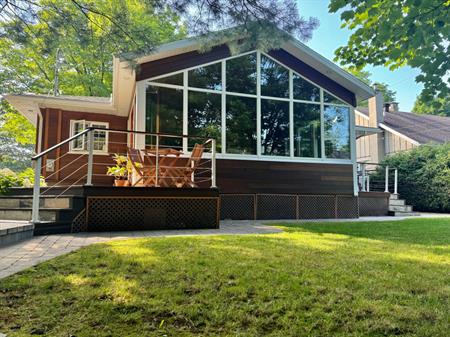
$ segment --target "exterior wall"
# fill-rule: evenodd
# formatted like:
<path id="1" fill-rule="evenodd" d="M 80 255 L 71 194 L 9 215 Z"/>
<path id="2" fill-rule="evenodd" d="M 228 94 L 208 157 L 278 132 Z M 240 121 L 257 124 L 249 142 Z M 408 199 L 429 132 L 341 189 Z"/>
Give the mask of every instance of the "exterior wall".
<path id="1" fill-rule="evenodd" d="M 384 131 L 385 139 L 385 151 L 386 155 L 394 154 L 395 153 L 404 151 L 409 150 L 417 146 L 406 139 L 398 135 L 392 133 L 388 131 Z"/>
<path id="2" fill-rule="evenodd" d="M 83 119 L 88 121 L 103 122 L 108 122 L 110 128 L 119 129 L 127 129 L 127 118 L 103 114 L 69 111 L 64 111 L 56 109 L 42 109 L 43 120 L 42 149 L 47 149 L 70 137 L 70 121 Z M 69 153 L 69 144 L 66 144 L 48 154 L 43 162 L 44 165 L 48 159 L 56 159 L 54 172 L 49 172 L 45 169 L 45 165 L 42 173 L 49 185 L 54 185 L 57 181 L 61 185 L 65 185 L 74 183 L 85 184 L 85 179 L 81 178 L 87 173 L 87 166 L 80 167 L 87 163 L 87 154 L 73 153 Z M 99 174 L 93 177 L 93 183 L 112 184 L 113 178 L 105 176 L 106 166 L 113 164 L 112 158 L 109 154 L 105 155 L 94 155 L 94 174 Z M 110 153 L 121 152 L 126 152 L 126 135 L 114 133 L 109 136 L 109 143 L 108 150 Z"/>

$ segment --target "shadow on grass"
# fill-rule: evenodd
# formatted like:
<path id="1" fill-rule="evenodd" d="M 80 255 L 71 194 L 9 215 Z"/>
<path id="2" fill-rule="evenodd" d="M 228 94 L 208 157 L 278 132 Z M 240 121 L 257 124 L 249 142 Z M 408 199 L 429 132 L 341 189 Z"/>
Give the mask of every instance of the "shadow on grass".
<path id="1" fill-rule="evenodd" d="M 450 218 L 414 219 L 405 220 L 361 222 L 324 222 L 318 223 L 314 222 L 296 223 L 281 223 L 277 224 L 289 232 L 308 232 L 322 234 L 340 234 L 355 237 L 420 245 L 450 245 Z"/>
<path id="2" fill-rule="evenodd" d="M 286 233 L 265 235 L 155 238 L 120 241 L 91 246 L 42 264 L 33 269 L 9 278 L 0 285 L 0 330 L 9 336 L 41 333 L 50 336 L 68 335 L 85 336 L 300 336 L 447 336 L 449 287 L 448 274 L 449 256 L 434 256 L 430 245 L 405 231 L 406 224 L 396 222 L 400 231 L 387 230 L 383 235 L 375 235 L 378 223 L 362 224 L 362 229 L 348 230 L 345 224 L 307 224 L 289 227 Z M 431 235 L 432 244 L 447 243 Z M 422 223 L 420 231 L 424 236 L 427 231 Z M 395 234 L 402 243 L 390 239 Z M 421 243 L 420 248 L 409 243 Z"/>

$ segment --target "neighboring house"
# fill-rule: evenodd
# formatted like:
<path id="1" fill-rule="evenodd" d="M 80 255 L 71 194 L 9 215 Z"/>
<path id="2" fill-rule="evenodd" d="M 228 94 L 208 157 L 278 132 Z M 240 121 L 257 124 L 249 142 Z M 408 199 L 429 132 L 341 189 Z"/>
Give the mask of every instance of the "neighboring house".
<path id="1" fill-rule="evenodd" d="M 439 144 L 450 142 L 450 118 L 441 116 L 417 114 L 409 112 L 403 112 L 398 110 L 398 103 L 394 102 L 383 104 L 382 113 L 378 115 L 377 126 L 380 132 L 369 135 L 362 136 L 357 139 L 357 162 L 378 163 L 386 156 L 395 153 L 411 149 L 422 144 Z M 363 107 L 357 107 L 355 110 L 355 120 L 357 126 L 365 127 L 376 126 L 371 123 L 369 108 Z"/>
<path id="2" fill-rule="evenodd" d="M 106 128 L 110 131 L 96 130 L 93 136 L 94 161 L 92 182 L 94 186 L 113 186 L 112 178 L 105 175 L 105 166 L 111 164 L 111 153 L 126 152 L 126 148 L 154 149 L 156 138 L 143 133 L 158 133 L 216 138 L 217 144 L 216 157 L 204 156 L 209 160 L 216 160 L 213 184 L 221 191 L 221 218 L 296 218 L 353 217 L 358 216 L 357 196 L 358 192 L 356 165 L 356 137 L 354 109 L 358 100 L 374 99 L 374 90 L 300 42 L 293 39 L 285 43 L 281 49 L 265 52 L 254 50 L 233 56 L 225 45 L 219 45 L 204 54 L 199 52 L 199 44 L 195 38 L 162 45 L 154 54 L 136 59 L 137 72 L 127 62 L 114 57 L 112 98 L 38 95 L 33 94 L 7 95 L 6 99 L 38 128 L 37 153 L 49 148 L 90 127 Z M 80 166 L 87 162 L 88 145 L 84 136 L 60 146 L 46 156 L 42 171 L 49 184 L 70 185 L 83 183 L 82 176 L 90 173 Z M 160 141 L 159 146 L 177 148 L 183 152 L 180 158 L 189 157 L 194 140 L 184 138 L 183 141 Z M 119 198 L 115 189 L 111 187 L 101 193 Z M 113 130 L 132 130 L 126 134 Z"/>

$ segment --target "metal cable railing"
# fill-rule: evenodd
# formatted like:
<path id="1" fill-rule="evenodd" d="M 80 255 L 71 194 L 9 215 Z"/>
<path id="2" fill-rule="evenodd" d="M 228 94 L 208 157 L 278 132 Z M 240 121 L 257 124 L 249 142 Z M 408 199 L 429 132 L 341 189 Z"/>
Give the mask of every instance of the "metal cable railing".
<path id="1" fill-rule="evenodd" d="M 39 199 L 41 195 L 49 196 L 51 192 L 55 192 L 55 198 L 65 195 L 73 187 L 82 185 L 87 186 L 111 184 L 112 180 L 126 179 L 130 186 L 157 187 L 216 187 L 216 139 L 194 136 L 165 134 L 95 127 L 89 127 L 81 132 L 45 150 L 33 157 L 35 171 L 34 178 L 32 222 L 39 222 Z M 41 193 L 40 182 L 42 171 L 49 186 Z M 62 151 L 55 151 L 68 144 L 70 149 L 59 156 L 54 154 Z M 58 166 L 50 172 L 46 164 L 51 159 Z M 140 159 L 136 161 L 131 158 L 131 152 L 136 154 L 136 150 Z M 122 161 L 114 163 L 114 155 Z"/>

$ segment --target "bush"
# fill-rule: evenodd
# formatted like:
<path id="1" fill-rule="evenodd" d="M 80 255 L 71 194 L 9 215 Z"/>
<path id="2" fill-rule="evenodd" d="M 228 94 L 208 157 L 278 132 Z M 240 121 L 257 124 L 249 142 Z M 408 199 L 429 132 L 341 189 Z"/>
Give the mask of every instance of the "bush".
<path id="1" fill-rule="evenodd" d="M 450 142 L 442 145 L 423 145 L 415 148 L 409 151 L 403 152 L 387 157 L 382 163 L 383 167 L 387 166 L 398 169 L 398 192 L 401 196 L 404 199 L 418 211 L 446 212 L 450 212 Z"/>
<path id="2" fill-rule="evenodd" d="M 0 169 L 0 194 L 7 194 L 12 187 L 33 187 L 34 181 L 34 172 L 32 168 L 28 168 L 20 173 L 16 173 L 10 169 L 4 168 L 6 169 Z M 45 187 L 45 182 L 42 176 L 41 179 L 40 185 Z"/>

